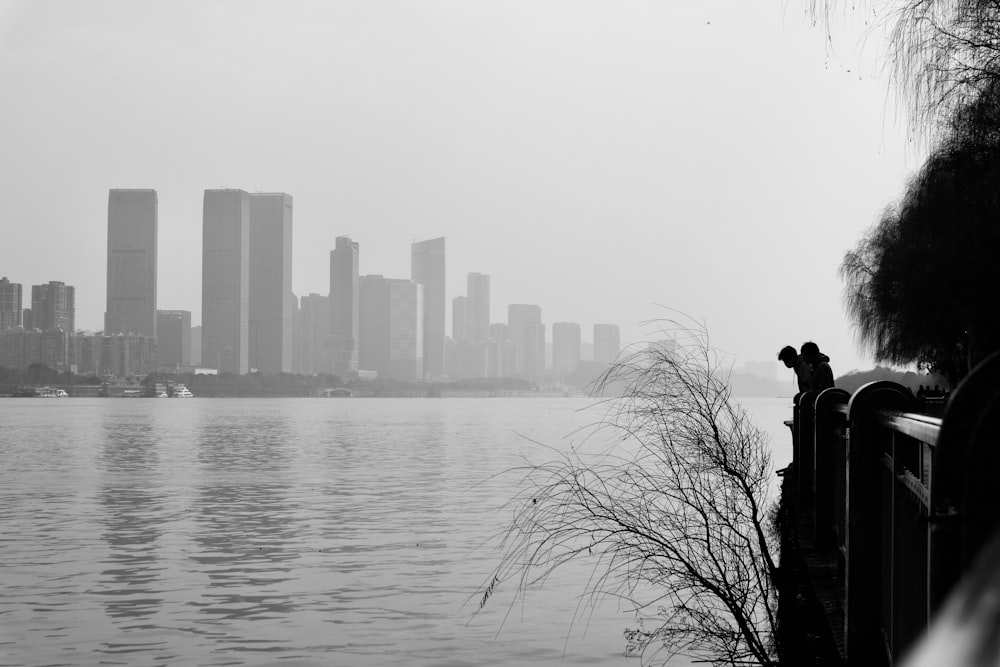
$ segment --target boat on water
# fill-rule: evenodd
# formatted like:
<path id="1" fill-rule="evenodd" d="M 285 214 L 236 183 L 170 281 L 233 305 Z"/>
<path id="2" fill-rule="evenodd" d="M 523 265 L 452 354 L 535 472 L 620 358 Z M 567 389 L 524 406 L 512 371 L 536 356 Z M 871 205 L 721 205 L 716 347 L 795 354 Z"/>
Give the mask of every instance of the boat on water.
<path id="1" fill-rule="evenodd" d="M 45 387 L 40 387 L 36 389 L 36 396 L 44 398 L 64 398 L 69 396 L 65 390 L 59 388 Z"/>
<path id="2" fill-rule="evenodd" d="M 174 384 L 171 393 L 171 397 L 185 398 L 190 397 L 194 397 L 194 394 L 188 390 L 186 386 L 182 384 Z"/>

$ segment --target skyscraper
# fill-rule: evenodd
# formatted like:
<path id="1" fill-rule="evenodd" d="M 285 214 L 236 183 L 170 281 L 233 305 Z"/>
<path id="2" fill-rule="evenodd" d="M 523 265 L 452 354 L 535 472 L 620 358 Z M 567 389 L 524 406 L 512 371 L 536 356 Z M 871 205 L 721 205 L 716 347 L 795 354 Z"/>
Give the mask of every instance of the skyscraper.
<path id="1" fill-rule="evenodd" d="M 293 201 L 290 195 L 282 193 L 257 193 L 249 195 L 250 250 L 249 277 L 249 313 L 248 318 L 249 366 L 266 375 L 292 371 L 292 329 L 294 308 L 292 289 L 292 227 Z"/>
<path id="2" fill-rule="evenodd" d="M 223 372 L 245 374 L 248 370 L 249 300 L 249 195 L 244 191 L 235 189 L 205 190 L 203 208 L 202 324 L 202 365 Z"/>
<path id="3" fill-rule="evenodd" d="M 424 320 L 424 286 L 413 281 L 401 279 L 389 279 L 389 377 L 405 381 L 419 381 L 426 377 L 423 345 L 426 338 L 422 329 Z"/>
<path id="4" fill-rule="evenodd" d="M 375 370 L 379 376 L 404 381 L 420 381 L 423 377 L 423 297 L 423 287 L 411 280 L 399 279 L 387 279 L 380 275 L 367 275 L 360 278 L 360 361 L 362 370 Z"/>
<path id="5" fill-rule="evenodd" d="M 156 336 L 157 272 L 157 192 L 151 189 L 110 189 L 108 201 L 106 304 L 104 327 L 105 334 L 135 333 L 147 336 Z"/>
<path id="6" fill-rule="evenodd" d="M 544 375 L 545 365 L 545 328 L 541 321 L 541 310 L 539 306 L 527 304 L 509 304 L 508 309 L 508 319 L 507 334 L 515 349 L 514 374 L 532 378 L 540 378 Z"/>
<path id="7" fill-rule="evenodd" d="M 0 331 L 15 328 L 22 326 L 22 285 L 19 283 L 11 283 L 5 276 L 0 281 Z"/>
<path id="8" fill-rule="evenodd" d="M 609 364 L 613 363 L 617 357 L 620 351 L 620 334 L 618 325 L 608 324 L 595 324 L 593 328 L 593 351 L 594 361 Z"/>
<path id="9" fill-rule="evenodd" d="M 301 362 L 302 372 L 308 374 L 329 373 L 331 369 L 330 352 L 325 346 L 329 339 L 330 317 L 329 296 L 312 293 L 300 298 L 301 322 Z"/>
<path id="10" fill-rule="evenodd" d="M 411 244 L 411 277 L 413 281 L 424 286 L 423 292 L 424 310 L 423 334 L 424 338 L 423 349 L 424 359 L 423 370 L 425 379 L 433 380 L 444 376 L 444 351 L 446 312 L 446 305 L 445 237 L 434 238 Z"/>
<path id="11" fill-rule="evenodd" d="M 469 331 L 471 338 L 474 342 L 483 342 L 490 338 L 489 330 L 490 326 L 490 275 L 478 273 L 469 273 L 467 277 L 467 295 L 469 302 Z"/>
<path id="12" fill-rule="evenodd" d="M 457 296 L 452 299 L 452 333 L 451 337 L 454 342 L 472 341 L 470 321 L 470 299 L 466 296 Z"/>
<path id="13" fill-rule="evenodd" d="M 172 368 L 176 369 L 191 364 L 191 312 L 184 310 L 157 310 L 157 343 L 158 365 L 163 368 Z"/>
<path id="14" fill-rule="evenodd" d="M 379 377 L 389 377 L 389 367 L 390 327 L 389 282 L 381 275 L 366 275 L 359 278 L 359 369 L 369 371 L 375 371 Z"/>
<path id="15" fill-rule="evenodd" d="M 346 237 L 336 237 L 335 249 L 330 253 L 330 326 L 333 367 L 334 374 L 343 376 L 355 373 L 358 369 L 359 301 L 359 244 Z"/>
<path id="16" fill-rule="evenodd" d="M 552 325 L 552 340 L 553 370 L 562 374 L 568 374 L 575 370 L 581 359 L 581 330 L 579 324 L 568 322 L 559 322 Z"/>
<path id="17" fill-rule="evenodd" d="M 45 331 L 58 328 L 69 333 L 75 332 L 75 288 L 59 281 L 51 281 L 45 285 L 32 285 L 32 306 L 31 327 Z"/>

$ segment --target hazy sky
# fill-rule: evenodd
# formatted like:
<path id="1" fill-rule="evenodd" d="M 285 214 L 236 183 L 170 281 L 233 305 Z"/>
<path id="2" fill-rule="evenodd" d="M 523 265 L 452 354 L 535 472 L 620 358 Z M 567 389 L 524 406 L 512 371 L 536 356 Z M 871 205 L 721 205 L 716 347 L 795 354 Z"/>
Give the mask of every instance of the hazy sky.
<path id="1" fill-rule="evenodd" d="M 360 272 L 408 278 L 411 241 L 446 236 L 449 299 L 464 293 L 467 272 L 486 272 L 492 279 L 492 321 L 504 321 L 507 303 L 539 303 L 545 323 L 577 321 L 588 341 L 594 322 L 618 323 L 626 342 L 656 337 L 639 322 L 669 316 L 669 306 L 705 322 L 717 346 L 742 361 L 774 359 L 779 347 L 814 338 L 831 357 L 835 372 L 872 365 L 857 349 L 843 306 L 839 261 L 920 164 L 890 101 L 888 81 L 870 64 L 876 51 L 846 36 L 830 44 L 797 3 L 784 0 L 609 0 L 268 2 L 5 1 L 0 6 L 0 183 L 0 274 L 26 286 L 58 279 L 77 287 L 77 327 L 99 330 L 103 326 L 108 188 L 155 188 L 159 197 L 159 309 L 189 309 L 200 322 L 202 190 L 223 187 L 286 192 L 294 197 L 294 292 L 328 293 L 329 252 L 340 234 L 360 242 Z"/>

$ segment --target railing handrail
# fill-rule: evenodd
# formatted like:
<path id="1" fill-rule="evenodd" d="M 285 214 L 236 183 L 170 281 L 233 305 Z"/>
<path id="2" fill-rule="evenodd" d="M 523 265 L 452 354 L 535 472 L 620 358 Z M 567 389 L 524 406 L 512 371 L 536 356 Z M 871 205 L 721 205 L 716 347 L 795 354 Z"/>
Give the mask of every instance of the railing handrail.
<path id="1" fill-rule="evenodd" d="M 936 445 L 942 424 L 941 418 L 920 413 L 892 410 L 881 410 L 876 414 L 881 425 L 894 431 L 913 438 L 932 446 Z"/>
<path id="2" fill-rule="evenodd" d="M 919 403 L 908 388 L 887 381 L 869 383 L 852 394 L 837 388 L 803 394 L 795 403 L 793 470 L 798 478 L 798 500 L 814 529 L 811 547 L 824 556 L 817 563 L 837 559 L 834 599 L 840 601 L 828 609 L 836 627 L 843 621 L 843 656 L 849 665 L 890 664 L 910 649 L 914 658 L 929 651 L 927 647 L 913 648 L 948 597 L 975 604 L 976 586 L 955 587 L 958 580 L 972 573 L 973 559 L 992 538 L 994 558 L 1000 551 L 1000 486 L 992 480 L 1000 466 L 1000 351 L 974 368 L 945 404 L 942 417 L 913 411 Z M 945 624 L 962 624 L 988 656 L 997 657 L 993 610 L 988 619 L 966 617 L 954 611 L 962 606 L 953 604 Z M 992 587 L 983 600 L 1000 598 L 1000 575 L 991 578 L 979 571 L 979 585 Z M 979 664 L 957 649 L 946 663 L 965 666 Z"/>

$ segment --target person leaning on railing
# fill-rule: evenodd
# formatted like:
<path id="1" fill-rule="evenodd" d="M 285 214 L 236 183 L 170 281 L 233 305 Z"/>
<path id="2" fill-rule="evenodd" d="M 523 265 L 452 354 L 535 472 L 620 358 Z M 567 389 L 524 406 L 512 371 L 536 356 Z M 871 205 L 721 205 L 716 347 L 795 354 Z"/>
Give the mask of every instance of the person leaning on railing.
<path id="1" fill-rule="evenodd" d="M 801 356 L 812 370 L 810 388 L 814 390 L 821 391 L 828 388 L 834 387 L 834 377 L 832 369 L 829 363 L 830 359 L 827 355 L 820 352 L 817 344 L 809 340 L 801 346 Z"/>
<path id="2" fill-rule="evenodd" d="M 818 346 L 812 341 L 802 344 L 801 353 L 797 353 L 794 347 L 788 346 L 782 348 L 778 355 L 778 359 L 783 362 L 786 367 L 794 369 L 797 379 L 799 393 L 811 390 L 822 390 L 834 386 L 834 378 L 832 369 L 829 364 L 830 359 L 827 355 L 820 352 Z"/>
<path id="3" fill-rule="evenodd" d="M 803 357 L 799 354 L 793 346 L 786 346 L 779 351 L 778 359 L 783 362 L 786 367 L 794 369 L 797 379 L 799 392 L 804 392 L 812 389 L 812 369 Z"/>

